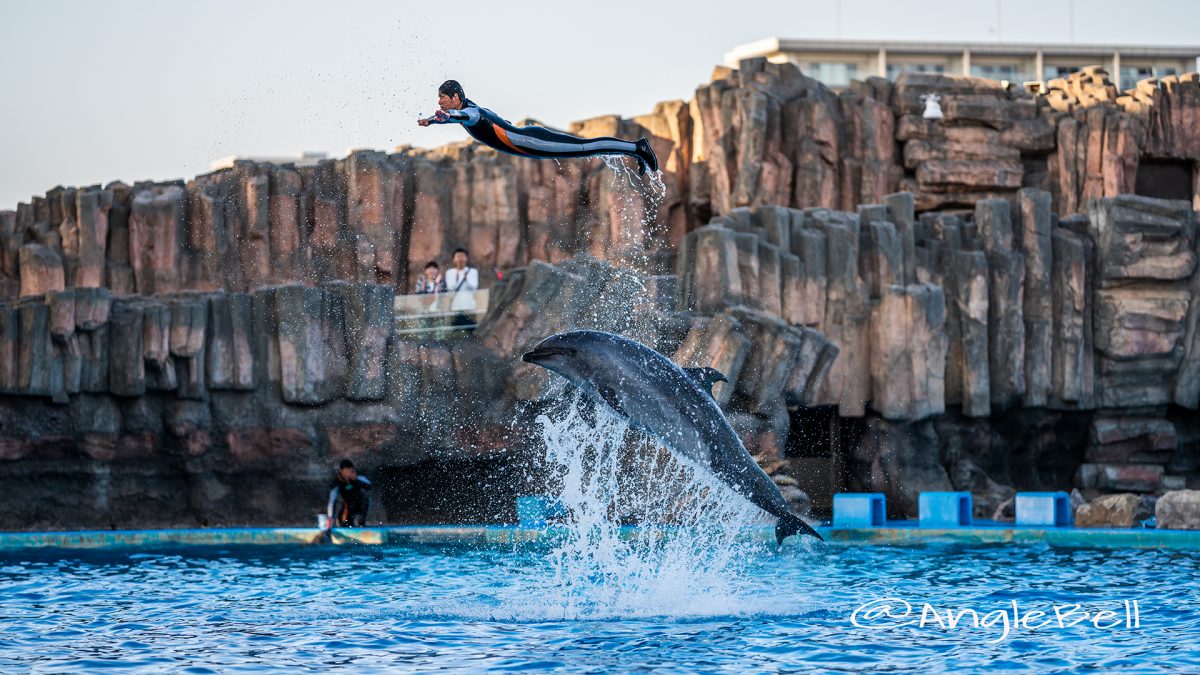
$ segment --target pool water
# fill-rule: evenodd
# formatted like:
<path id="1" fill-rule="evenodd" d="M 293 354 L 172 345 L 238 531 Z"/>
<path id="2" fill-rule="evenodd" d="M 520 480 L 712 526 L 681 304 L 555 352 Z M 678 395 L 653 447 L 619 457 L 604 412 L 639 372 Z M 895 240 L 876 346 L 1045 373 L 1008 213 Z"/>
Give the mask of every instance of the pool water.
<path id="1" fill-rule="evenodd" d="M 556 670 L 600 673 L 642 671 L 974 672 L 979 670 L 1200 672 L 1200 551 L 1068 548 L 1041 544 L 892 546 L 836 544 L 793 538 L 780 548 L 761 533 L 775 521 L 734 493 L 701 463 L 674 455 L 634 432 L 612 412 L 568 395 L 538 420 L 549 478 L 546 488 L 566 514 L 551 535 L 525 544 L 466 544 L 426 538 L 423 543 L 346 546 L 200 547 L 153 551 L 138 549 L 81 552 L 45 549 L 0 554 L 0 672 L 125 670 L 175 672 L 349 671 L 356 672 Z M 623 530 L 626 521 L 658 525 Z"/>
<path id="2" fill-rule="evenodd" d="M 789 543 L 786 547 L 746 543 L 720 577 L 674 570 L 656 580 L 644 570 L 563 581 L 559 549 L 545 544 L 470 546 L 249 547 L 97 552 L 37 551 L 0 554 L 0 672 L 129 670 L 173 672 L 565 670 L 596 673 L 633 670 L 696 671 L 944 672 L 1031 670 L 1041 672 L 1200 672 L 1200 553 L 1189 551 L 1113 550 L 1020 545 L 895 547 Z M 1064 627 L 1027 620 L 1030 612 L 1052 612 L 1058 606 L 1065 623 L 1109 609 L 1114 614 Z M 962 618 L 952 629 L 944 615 L 949 610 Z M 1024 625 L 1011 625 L 1013 602 Z M 982 617 L 978 628 L 967 609 Z"/>

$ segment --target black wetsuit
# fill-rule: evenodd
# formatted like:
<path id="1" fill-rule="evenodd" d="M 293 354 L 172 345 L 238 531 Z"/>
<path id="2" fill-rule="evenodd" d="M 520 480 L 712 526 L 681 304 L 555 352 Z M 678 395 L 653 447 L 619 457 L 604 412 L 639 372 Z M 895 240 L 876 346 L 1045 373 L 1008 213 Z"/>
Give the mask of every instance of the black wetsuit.
<path id="1" fill-rule="evenodd" d="M 461 109 L 444 111 L 448 118 L 444 120 L 429 118 L 430 123 L 461 123 L 468 133 L 478 141 L 499 151 L 518 156 L 538 158 L 574 158 L 604 155 L 625 155 L 635 158 L 638 162 L 640 172 L 658 170 L 658 161 L 647 140 L 643 138 L 633 142 L 611 137 L 583 138 L 537 126 L 516 127 L 493 112 L 466 99 Z"/>
<path id="2" fill-rule="evenodd" d="M 332 522 L 339 527 L 359 527 L 364 526 L 370 502 L 369 492 L 372 486 L 369 480 L 363 476 L 359 476 L 349 482 L 337 481 L 329 494 L 328 515 Z"/>

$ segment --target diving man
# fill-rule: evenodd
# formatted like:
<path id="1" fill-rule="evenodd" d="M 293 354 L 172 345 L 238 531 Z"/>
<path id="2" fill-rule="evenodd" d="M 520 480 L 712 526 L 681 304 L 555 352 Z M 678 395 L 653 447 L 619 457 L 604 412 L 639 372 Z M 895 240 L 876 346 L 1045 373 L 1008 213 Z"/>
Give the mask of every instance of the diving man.
<path id="1" fill-rule="evenodd" d="M 625 155 L 635 158 L 642 175 L 648 169 L 652 172 L 658 171 L 658 161 L 649 143 L 644 137 L 634 142 L 611 137 L 583 138 L 537 126 L 516 127 L 491 111 L 467 99 L 461 86 L 456 80 L 447 80 L 438 89 L 439 110 L 431 117 L 418 120 L 418 124 L 423 127 L 433 124 L 457 123 L 463 125 L 469 135 L 478 141 L 501 152 L 518 156 L 547 159 L 589 157 L 601 155 Z"/>

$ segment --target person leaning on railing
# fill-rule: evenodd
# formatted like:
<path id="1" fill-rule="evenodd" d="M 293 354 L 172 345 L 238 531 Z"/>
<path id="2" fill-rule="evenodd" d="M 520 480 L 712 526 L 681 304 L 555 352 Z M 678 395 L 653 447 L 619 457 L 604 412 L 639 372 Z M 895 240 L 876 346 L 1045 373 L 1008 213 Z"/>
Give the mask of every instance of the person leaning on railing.
<path id="1" fill-rule="evenodd" d="M 475 291 L 479 289 L 478 272 L 475 268 L 469 266 L 469 254 L 465 248 L 460 247 L 455 250 L 453 257 L 454 267 L 448 269 L 445 275 L 445 282 L 447 290 L 453 294 L 451 301 L 450 310 L 457 313 L 453 321 L 454 325 L 472 325 L 475 321 L 467 314 L 476 312 Z"/>

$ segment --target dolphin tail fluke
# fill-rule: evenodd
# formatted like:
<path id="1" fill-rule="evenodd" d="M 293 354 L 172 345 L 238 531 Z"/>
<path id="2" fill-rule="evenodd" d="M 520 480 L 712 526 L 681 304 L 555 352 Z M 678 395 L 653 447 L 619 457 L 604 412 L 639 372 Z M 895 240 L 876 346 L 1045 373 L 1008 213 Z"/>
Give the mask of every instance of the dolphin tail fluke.
<path id="1" fill-rule="evenodd" d="M 781 545 L 786 537 L 798 534 L 804 534 L 813 536 L 820 540 L 824 541 L 822 537 L 811 527 L 803 520 L 791 513 L 787 513 L 778 520 L 775 531 L 777 542 Z"/>

